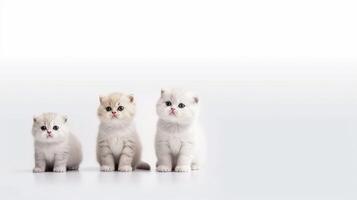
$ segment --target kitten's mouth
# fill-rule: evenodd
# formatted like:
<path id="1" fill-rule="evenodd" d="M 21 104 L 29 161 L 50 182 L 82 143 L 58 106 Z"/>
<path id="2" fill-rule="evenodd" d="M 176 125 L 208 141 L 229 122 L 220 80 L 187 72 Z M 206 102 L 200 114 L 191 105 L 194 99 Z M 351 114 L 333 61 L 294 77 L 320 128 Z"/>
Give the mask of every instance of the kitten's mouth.
<path id="1" fill-rule="evenodd" d="M 170 111 L 169 115 L 177 116 L 176 115 L 176 113 L 172 111 Z"/>
<path id="2" fill-rule="evenodd" d="M 116 115 L 112 115 L 112 119 L 118 119 L 118 116 Z"/>
<path id="3" fill-rule="evenodd" d="M 47 137 L 48 138 L 53 138 L 53 135 L 48 134 Z"/>

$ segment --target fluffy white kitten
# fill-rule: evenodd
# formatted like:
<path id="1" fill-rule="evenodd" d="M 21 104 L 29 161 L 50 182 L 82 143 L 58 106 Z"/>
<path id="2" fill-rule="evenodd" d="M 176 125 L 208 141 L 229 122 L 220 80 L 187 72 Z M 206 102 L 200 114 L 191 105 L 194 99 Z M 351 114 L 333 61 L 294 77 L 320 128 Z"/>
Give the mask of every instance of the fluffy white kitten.
<path id="1" fill-rule="evenodd" d="M 97 161 L 99 162 L 101 171 L 112 171 L 118 169 L 118 171 L 128 172 L 137 169 L 141 169 L 150 170 L 150 166 L 146 163 L 140 161 L 141 157 L 141 144 L 133 121 L 136 111 L 136 107 L 133 95 L 128 95 L 121 93 L 113 93 L 106 96 L 100 96 L 100 104 L 97 111 L 98 116 L 100 120 L 99 130 L 97 140 Z"/>
<path id="2" fill-rule="evenodd" d="M 64 172 L 67 170 L 78 170 L 80 164 L 82 160 L 82 155 L 81 146 L 79 142 L 75 136 L 71 133 L 67 125 L 67 117 L 54 113 L 45 113 L 33 118 L 33 122 L 32 133 L 34 138 L 35 156 L 35 166 L 33 170 L 34 173 L 49 171 L 60 172 Z"/>
<path id="3" fill-rule="evenodd" d="M 159 119 L 157 125 L 157 131 L 155 141 L 156 154 L 158 159 L 157 164 L 157 171 L 162 172 L 166 172 L 174 170 L 177 172 L 186 172 L 199 169 L 201 163 L 201 159 L 204 153 L 203 150 L 204 146 L 203 144 L 204 140 L 202 136 L 201 132 L 196 124 L 196 119 L 198 114 L 199 98 L 190 92 L 179 89 L 163 89 L 161 92 L 161 96 L 157 103 L 156 108 Z"/>

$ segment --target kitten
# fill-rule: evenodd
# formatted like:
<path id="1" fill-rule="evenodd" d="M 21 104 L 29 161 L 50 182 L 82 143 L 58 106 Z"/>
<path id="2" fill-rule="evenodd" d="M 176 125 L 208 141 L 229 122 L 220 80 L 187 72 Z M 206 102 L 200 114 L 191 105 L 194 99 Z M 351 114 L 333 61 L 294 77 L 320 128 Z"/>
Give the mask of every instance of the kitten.
<path id="1" fill-rule="evenodd" d="M 49 171 L 60 172 L 64 172 L 67 170 L 78 170 L 80 164 L 82 160 L 82 155 L 81 146 L 79 142 L 75 136 L 71 133 L 67 125 L 67 117 L 54 113 L 45 113 L 33 118 L 33 122 L 32 133 L 34 138 L 35 156 L 35 166 L 33 170 L 34 173 Z"/>
<path id="2" fill-rule="evenodd" d="M 115 170 L 127 172 L 137 169 L 141 169 L 150 170 L 150 166 L 146 163 L 140 161 L 141 157 L 141 144 L 133 121 L 136 111 L 136 107 L 133 95 L 128 95 L 121 93 L 113 93 L 106 96 L 102 96 L 99 98 L 100 102 L 97 112 L 100 121 L 99 130 L 97 138 L 97 160 L 100 165 L 100 170 L 106 172 Z"/>
<path id="3" fill-rule="evenodd" d="M 191 170 L 198 170 L 200 166 L 201 162 L 200 158 L 202 157 L 204 145 L 200 144 L 204 142 L 202 135 L 196 124 L 196 120 L 198 113 L 198 107 L 199 101 L 198 97 L 187 91 L 176 89 L 169 89 L 165 90 L 161 90 L 161 96 L 156 105 L 156 109 L 159 119 L 157 125 L 157 129 L 155 143 L 156 154 L 158 159 L 157 164 L 157 171 L 162 172 L 166 172 L 174 170 L 177 172 L 187 172 Z"/>

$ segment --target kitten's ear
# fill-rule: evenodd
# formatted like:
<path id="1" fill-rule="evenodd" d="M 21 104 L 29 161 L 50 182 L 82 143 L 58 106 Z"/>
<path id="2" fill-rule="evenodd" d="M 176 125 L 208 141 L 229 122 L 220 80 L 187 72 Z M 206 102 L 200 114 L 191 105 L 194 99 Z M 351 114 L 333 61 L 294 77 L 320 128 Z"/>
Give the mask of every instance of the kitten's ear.
<path id="1" fill-rule="evenodd" d="M 132 94 L 128 95 L 128 97 L 131 103 L 135 102 L 134 101 L 134 96 L 135 95 Z"/>
<path id="2" fill-rule="evenodd" d="M 199 99 L 196 95 L 194 98 L 194 102 L 197 104 L 199 101 Z"/>
<path id="3" fill-rule="evenodd" d="M 100 95 L 99 98 L 100 104 L 103 104 L 105 97 Z"/>
<path id="4" fill-rule="evenodd" d="M 64 122 L 65 124 L 68 120 L 68 117 L 65 115 L 62 117 Z"/>
<path id="5" fill-rule="evenodd" d="M 36 116 L 33 116 L 33 121 L 35 124 L 38 120 Z"/>
<path id="6" fill-rule="evenodd" d="M 161 97 L 166 93 L 166 89 L 162 88 L 161 91 Z"/>

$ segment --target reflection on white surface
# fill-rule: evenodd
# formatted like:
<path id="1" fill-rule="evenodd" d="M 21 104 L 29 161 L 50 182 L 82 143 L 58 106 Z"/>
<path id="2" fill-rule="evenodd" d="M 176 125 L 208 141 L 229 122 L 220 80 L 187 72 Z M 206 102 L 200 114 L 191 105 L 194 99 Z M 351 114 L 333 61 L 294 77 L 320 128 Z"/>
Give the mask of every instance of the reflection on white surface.
<path id="1" fill-rule="evenodd" d="M 130 197 L 135 199 L 155 197 L 162 198 L 185 198 L 203 195 L 204 191 L 196 188 L 210 188 L 210 193 L 214 195 L 213 190 L 216 184 L 208 179 L 214 180 L 214 176 L 206 176 L 203 171 L 199 171 L 190 173 L 160 173 L 144 171 L 136 171 L 131 173 L 109 172 L 102 172 L 93 168 L 83 168 L 79 172 L 57 173 L 50 173 L 52 172 L 34 174 L 29 170 L 18 170 L 1 174 L 2 180 L 0 187 L 1 189 L 1 196 L 12 199 L 16 199 L 35 195 L 39 195 L 40 199 L 44 198 L 59 199 L 73 197 L 77 195 L 91 199 L 100 198 L 103 194 L 106 198 L 113 199 L 119 197 Z"/>
<path id="2" fill-rule="evenodd" d="M 17 171 L 13 173 L 18 175 L 22 175 L 25 177 L 29 175 L 33 177 L 33 181 L 37 184 L 49 185 L 51 184 L 74 183 L 83 184 L 86 179 L 83 178 L 83 175 L 92 177 L 96 177 L 95 181 L 101 184 L 109 184 L 133 186 L 137 185 L 141 185 L 146 182 L 153 184 L 171 185 L 175 185 L 186 184 L 191 185 L 199 182 L 203 177 L 202 171 L 196 171 L 189 173 L 158 173 L 154 171 L 144 171 L 138 170 L 131 173 L 113 172 L 101 172 L 95 168 L 83 168 L 79 171 L 72 171 L 65 173 L 55 173 L 51 172 L 41 173 L 33 173 L 29 170 Z"/>

